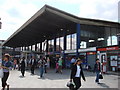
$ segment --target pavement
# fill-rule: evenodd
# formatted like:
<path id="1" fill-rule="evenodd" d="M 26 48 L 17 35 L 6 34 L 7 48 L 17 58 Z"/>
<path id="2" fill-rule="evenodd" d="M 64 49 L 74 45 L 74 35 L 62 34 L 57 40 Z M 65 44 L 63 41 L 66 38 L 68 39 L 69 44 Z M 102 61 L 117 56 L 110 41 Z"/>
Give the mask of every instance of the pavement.
<path id="1" fill-rule="evenodd" d="M 8 81 L 8 82 L 10 86 L 10 88 L 69 88 L 67 87 L 66 86 L 66 85 L 69 80 L 70 74 L 70 70 L 66 69 L 68 70 L 63 70 L 63 74 L 55 73 L 55 70 L 54 69 L 50 69 L 49 68 L 48 73 L 44 74 L 44 78 L 40 78 L 39 74 L 39 70 L 37 70 L 39 69 L 35 70 L 35 75 L 31 75 L 30 72 L 30 70 L 27 70 L 25 73 L 25 77 L 23 77 L 21 76 L 21 72 L 17 70 L 14 70 L 10 71 L 10 75 Z M 104 79 L 100 80 L 100 84 L 95 83 L 95 73 L 86 71 L 84 71 L 85 77 L 86 77 L 86 81 L 84 82 L 82 79 L 82 84 L 81 88 L 118 88 L 118 82 L 120 78 L 119 78 L 120 76 L 111 74 L 103 74 Z M 1 81 L 0 83 L 0 89 L 1 87 Z"/>

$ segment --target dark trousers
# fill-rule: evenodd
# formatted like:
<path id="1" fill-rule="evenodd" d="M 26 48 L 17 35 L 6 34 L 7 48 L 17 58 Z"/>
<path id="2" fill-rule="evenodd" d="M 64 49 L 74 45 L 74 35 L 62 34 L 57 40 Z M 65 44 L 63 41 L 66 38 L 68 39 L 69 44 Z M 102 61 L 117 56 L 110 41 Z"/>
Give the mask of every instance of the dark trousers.
<path id="1" fill-rule="evenodd" d="M 47 65 L 45 65 L 45 73 L 47 73 Z"/>
<path id="2" fill-rule="evenodd" d="M 74 90 L 78 90 L 80 88 L 81 84 L 81 79 L 79 77 L 75 77 L 74 79 L 73 77 L 73 81 L 76 87 L 75 86 Z"/>
<path id="3" fill-rule="evenodd" d="M 25 72 L 26 71 L 21 69 L 22 76 L 24 76 Z"/>
<path id="4" fill-rule="evenodd" d="M 34 74 L 34 66 L 31 66 L 31 74 Z"/>
<path id="5" fill-rule="evenodd" d="M 2 80 L 2 87 L 4 87 L 8 84 L 6 82 L 8 78 L 9 74 L 9 72 L 4 72 L 4 74 Z"/>

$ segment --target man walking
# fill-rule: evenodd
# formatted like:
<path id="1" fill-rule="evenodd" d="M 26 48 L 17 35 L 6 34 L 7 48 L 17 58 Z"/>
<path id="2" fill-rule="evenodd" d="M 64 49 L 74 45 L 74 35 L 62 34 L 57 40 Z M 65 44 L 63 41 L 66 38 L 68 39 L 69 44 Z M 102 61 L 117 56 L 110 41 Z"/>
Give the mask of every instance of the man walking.
<path id="1" fill-rule="evenodd" d="M 100 67 L 100 63 L 99 59 L 96 59 L 96 62 L 94 66 L 94 72 L 96 72 L 96 78 L 95 82 L 99 84 L 100 84 L 99 81 L 99 76 L 101 71 Z"/>
<path id="2" fill-rule="evenodd" d="M 30 61 L 31 70 L 31 74 L 34 75 L 34 71 L 36 63 L 36 61 L 33 55 L 32 58 Z"/>
<path id="3" fill-rule="evenodd" d="M 39 67 L 40 71 L 40 78 L 42 78 L 44 73 L 45 66 L 45 62 L 46 63 L 44 58 L 41 58 L 38 62 Z"/>
<path id="4" fill-rule="evenodd" d="M 24 56 L 21 62 L 21 72 L 23 77 L 24 77 L 25 69 L 25 58 Z"/>

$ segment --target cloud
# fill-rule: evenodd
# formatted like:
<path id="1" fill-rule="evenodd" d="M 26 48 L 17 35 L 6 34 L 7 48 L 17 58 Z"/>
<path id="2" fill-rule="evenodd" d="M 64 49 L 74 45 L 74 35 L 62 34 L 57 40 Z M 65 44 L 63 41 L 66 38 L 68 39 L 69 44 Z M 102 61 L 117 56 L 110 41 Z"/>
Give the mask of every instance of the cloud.
<path id="1" fill-rule="evenodd" d="M 6 39 L 11 35 L 24 23 L 33 15 L 38 11 L 38 9 L 35 5 L 27 3 L 25 4 L 17 0 L 5 0 L 3 4 L 3 5 L 0 6 L 0 15 L 2 23 L 2 29 L 0 30 L 1 36 L 0 34 L 0 39 Z"/>
<path id="2" fill-rule="evenodd" d="M 79 12 L 79 16 L 82 17 L 88 18 L 99 19 L 107 20 L 112 21 L 118 21 L 118 0 L 111 0 L 107 1 L 103 0 L 83 0 L 85 1 L 81 2 Z"/>
<path id="3" fill-rule="evenodd" d="M 107 1 L 103 0 L 1 0 L 0 3 L 1 3 L 0 8 L 0 16 L 2 23 L 2 29 L 0 31 L 0 39 L 6 39 L 11 35 L 21 26 L 32 16 L 45 4 L 48 4 L 58 8 L 66 11 L 73 14 L 77 15 L 81 17 L 87 18 L 100 19 L 113 21 L 117 21 L 118 19 L 118 0 L 111 0 Z"/>

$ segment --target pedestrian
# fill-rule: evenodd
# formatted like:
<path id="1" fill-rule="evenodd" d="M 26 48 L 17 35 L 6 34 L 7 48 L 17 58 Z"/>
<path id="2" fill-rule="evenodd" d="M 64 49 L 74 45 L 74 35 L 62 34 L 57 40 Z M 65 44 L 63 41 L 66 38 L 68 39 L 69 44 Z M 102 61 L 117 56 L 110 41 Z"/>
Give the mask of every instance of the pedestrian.
<path id="1" fill-rule="evenodd" d="M 44 57 L 45 63 L 45 73 L 47 73 L 47 61 Z"/>
<path id="2" fill-rule="evenodd" d="M 23 77 L 24 77 L 25 71 L 25 57 L 23 57 L 21 63 L 21 72 Z"/>
<path id="3" fill-rule="evenodd" d="M 56 73 L 58 73 L 58 71 L 59 67 L 58 60 L 56 60 Z"/>
<path id="4" fill-rule="evenodd" d="M 95 82 L 99 84 L 100 84 L 99 81 L 99 77 L 101 70 L 100 63 L 99 59 L 96 59 L 96 62 L 94 66 L 94 72 L 96 72 L 96 78 Z"/>
<path id="5" fill-rule="evenodd" d="M 76 61 L 75 57 L 73 56 L 71 60 L 71 69 L 72 67 Z"/>
<path id="6" fill-rule="evenodd" d="M 36 61 L 33 55 L 32 58 L 30 61 L 31 73 L 31 75 L 34 75 L 34 71 L 36 63 Z"/>
<path id="7" fill-rule="evenodd" d="M 83 60 L 78 59 L 74 65 L 72 66 L 70 78 L 70 82 L 72 82 L 72 79 L 75 85 L 74 89 L 72 90 L 78 90 L 81 86 L 81 76 L 85 82 L 86 80 L 84 76 L 83 70 L 81 65 L 82 61 Z"/>
<path id="8" fill-rule="evenodd" d="M 44 73 L 45 62 L 44 58 L 42 58 L 38 61 L 40 73 L 40 78 L 42 78 Z"/>
<path id="9" fill-rule="evenodd" d="M 58 65 L 59 65 L 58 70 L 58 72 L 62 74 L 62 65 L 63 61 L 62 58 L 59 58 Z"/>
<path id="10" fill-rule="evenodd" d="M 14 66 L 13 67 L 15 71 L 17 64 L 17 60 L 15 58 L 13 62 Z"/>
<path id="11" fill-rule="evenodd" d="M 12 64 L 10 60 L 10 55 L 9 54 L 5 54 L 3 59 L 2 62 L 2 66 L 0 68 L 3 68 L 3 72 L 2 85 L 2 90 L 5 90 L 6 85 L 7 86 L 7 90 L 9 90 L 9 85 L 7 84 L 7 80 L 9 76 L 9 70 L 12 69 Z"/>
<path id="12" fill-rule="evenodd" d="M 21 67 L 20 62 L 20 57 L 18 60 L 18 71 L 20 71 L 20 65 Z"/>

